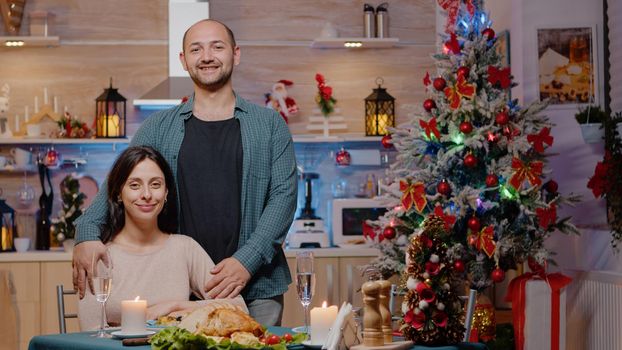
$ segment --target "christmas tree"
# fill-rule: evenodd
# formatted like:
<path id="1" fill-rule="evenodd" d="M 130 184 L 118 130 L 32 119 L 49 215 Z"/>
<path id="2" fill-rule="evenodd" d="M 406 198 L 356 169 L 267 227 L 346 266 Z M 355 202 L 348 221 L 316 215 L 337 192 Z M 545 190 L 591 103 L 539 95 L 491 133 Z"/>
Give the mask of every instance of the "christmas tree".
<path id="1" fill-rule="evenodd" d="M 547 180 L 550 172 L 545 168 L 548 148 L 554 140 L 550 133 L 552 125 L 542 113 L 547 101 L 533 103 L 523 109 L 510 98 L 510 88 L 514 86 L 509 67 L 503 67 L 501 57 L 495 49 L 496 37 L 487 16 L 476 3 L 457 1 L 440 1 L 442 7 L 458 6 L 449 16 L 448 25 L 451 29 L 446 37 L 441 51 L 433 55 L 438 71 L 432 76 L 426 74 L 423 82 L 429 98 L 424 101 L 421 111 L 409 122 L 392 130 L 391 142 L 399 153 L 388 171 L 394 181 L 384 188 L 392 209 L 376 221 L 368 222 L 376 234 L 381 256 L 372 263 L 386 276 L 404 273 L 407 252 L 413 238 L 421 234 L 423 222 L 432 215 L 443 220 L 449 234 L 442 236 L 443 253 L 438 257 L 442 267 L 461 274 L 472 289 L 481 290 L 504 279 L 504 271 L 514 268 L 529 257 L 542 264 L 550 257 L 543 243 L 552 232 L 579 233 L 569 218 L 558 218 L 557 210 L 560 205 L 575 202 L 577 197 L 560 195 L 555 180 Z"/>
<path id="2" fill-rule="evenodd" d="M 71 175 L 67 175 L 62 181 L 60 185 L 60 192 L 62 203 L 62 207 L 58 214 L 58 218 L 52 219 L 53 226 L 55 231 L 57 240 L 61 242 L 67 239 L 73 239 L 75 236 L 75 222 L 82 213 L 82 206 L 86 197 L 85 193 L 80 192 L 80 185 L 79 180 L 75 178 Z"/>

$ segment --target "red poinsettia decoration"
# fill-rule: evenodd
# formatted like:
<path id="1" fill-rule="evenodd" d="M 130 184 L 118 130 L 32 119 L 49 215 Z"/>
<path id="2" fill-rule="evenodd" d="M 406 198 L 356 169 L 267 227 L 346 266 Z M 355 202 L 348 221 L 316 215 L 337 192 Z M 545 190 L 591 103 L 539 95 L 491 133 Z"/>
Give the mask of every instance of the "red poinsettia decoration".
<path id="1" fill-rule="evenodd" d="M 509 88 L 511 84 L 510 67 L 500 69 L 493 66 L 488 66 L 488 81 L 493 85 L 498 84 L 503 89 Z"/>
<path id="2" fill-rule="evenodd" d="M 587 185 L 587 187 L 591 189 L 593 193 L 596 198 L 603 196 L 610 192 L 612 188 L 611 180 L 608 175 L 610 169 L 610 165 L 612 158 L 610 151 L 606 151 L 603 161 L 597 163 L 594 174 L 590 179 Z"/>
<path id="3" fill-rule="evenodd" d="M 416 287 L 416 291 L 420 298 L 425 301 L 429 304 L 433 303 L 436 299 L 436 294 L 432 288 L 428 285 L 426 283 L 420 282 Z"/>
<path id="4" fill-rule="evenodd" d="M 315 77 L 316 83 L 317 81 L 318 93 L 315 99 L 323 115 L 326 117 L 334 111 L 334 106 L 337 101 L 332 95 L 333 91 L 332 87 L 326 85 L 325 79 L 323 75 L 318 72 Z"/>
<path id="5" fill-rule="evenodd" d="M 551 225 L 555 224 L 557 218 L 556 205 L 552 203 L 549 208 L 536 208 L 536 215 L 539 220 L 539 224 L 541 228 L 546 229 Z"/>
<path id="6" fill-rule="evenodd" d="M 443 219 L 445 223 L 444 228 L 448 231 L 450 231 L 456 221 L 456 216 L 445 214 L 440 204 L 437 204 L 437 205 L 434 210 L 434 214 L 430 214 L 430 216 L 434 215 L 439 217 Z"/>
<path id="7" fill-rule="evenodd" d="M 420 310 L 419 309 L 417 314 L 412 310 L 408 310 L 404 316 L 404 322 L 412 325 L 412 327 L 418 330 L 422 329 L 424 327 L 426 319 L 425 313 Z"/>
<path id="8" fill-rule="evenodd" d="M 439 327 L 446 327 L 448 322 L 448 314 L 443 311 L 436 311 L 432 317 L 434 324 Z"/>
<path id="9" fill-rule="evenodd" d="M 554 139 L 550 134 L 550 130 L 548 127 L 544 127 L 538 134 L 531 134 L 527 135 L 527 141 L 533 145 L 536 152 L 540 153 L 544 153 L 544 144 L 547 144 L 548 146 L 552 146 Z"/>

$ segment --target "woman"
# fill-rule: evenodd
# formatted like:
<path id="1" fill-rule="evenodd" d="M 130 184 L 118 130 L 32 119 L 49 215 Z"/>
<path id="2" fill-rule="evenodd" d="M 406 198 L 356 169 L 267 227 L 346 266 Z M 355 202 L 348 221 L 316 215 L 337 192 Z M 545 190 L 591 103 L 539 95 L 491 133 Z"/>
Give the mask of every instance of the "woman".
<path id="1" fill-rule="evenodd" d="M 210 271 L 214 266 L 213 261 L 198 243 L 188 236 L 173 234 L 177 229 L 177 203 L 175 186 L 172 171 L 162 155 L 151 147 L 141 146 L 127 148 L 115 162 L 108 176 L 107 183 L 108 217 L 102 228 L 102 241 L 107 245 L 113 265 L 112 290 L 106 305 L 107 320 L 110 325 L 121 324 L 121 301 L 133 299 L 138 296 L 148 302 L 147 319 L 153 319 L 171 312 L 199 307 L 201 302 L 187 301 L 191 293 L 202 299 L 207 299 L 203 287 L 211 276 Z M 78 316 L 82 330 L 98 329 L 100 321 L 100 305 L 91 293 L 85 293 L 85 297 L 79 302 Z M 246 310 L 243 299 L 239 297 L 231 301 Z"/>

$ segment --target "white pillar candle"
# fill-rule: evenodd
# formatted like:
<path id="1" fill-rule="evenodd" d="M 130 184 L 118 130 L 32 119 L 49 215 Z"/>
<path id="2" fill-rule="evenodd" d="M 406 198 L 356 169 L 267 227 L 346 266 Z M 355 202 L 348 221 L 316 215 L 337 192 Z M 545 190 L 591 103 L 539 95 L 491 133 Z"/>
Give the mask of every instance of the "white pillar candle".
<path id="1" fill-rule="evenodd" d="M 327 302 L 324 301 L 321 308 L 317 307 L 312 309 L 310 312 L 310 327 L 311 343 L 315 345 L 322 345 L 326 342 L 329 332 L 329 331 L 337 317 L 338 311 L 337 306 L 333 306 L 327 307 Z"/>
<path id="2" fill-rule="evenodd" d="M 54 106 L 54 112 L 57 113 L 58 113 L 58 100 L 57 96 L 54 96 L 53 100 Z"/>
<path id="3" fill-rule="evenodd" d="M 16 114 L 15 119 L 15 127 L 14 131 L 16 134 L 19 130 L 19 116 L 20 115 Z"/>
<path id="4" fill-rule="evenodd" d="M 27 123 L 29 120 L 29 106 L 25 106 L 25 122 Z"/>
<path id="5" fill-rule="evenodd" d="M 46 86 L 44 89 L 44 105 L 47 105 L 48 103 L 48 91 Z"/>
<path id="6" fill-rule="evenodd" d="M 35 114 L 39 112 L 39 105 L 38 96 L 35 96 L 34 101 L 34 112 Z"/>
<path id="7" fill-rule="evenodd" d="M 122 301 L 122 331 L 129 333 L 135 333 L 144 332 L 146 328 L 146 318 L 147 300 L 140 300 L 138 296 L 133 300 L 126 300 Z"/>

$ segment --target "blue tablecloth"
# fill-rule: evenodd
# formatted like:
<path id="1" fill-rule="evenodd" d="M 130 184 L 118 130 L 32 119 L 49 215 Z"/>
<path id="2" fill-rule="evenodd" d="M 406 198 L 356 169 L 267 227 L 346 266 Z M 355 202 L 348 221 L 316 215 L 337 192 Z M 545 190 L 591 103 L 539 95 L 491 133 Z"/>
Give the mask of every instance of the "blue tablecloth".
<path id="1" fill-rule="evenodd" d="M 29 350 L 89 350 L 93 349 L 102 350 L 119 350 L 121 349 L 128 350 L 132 349 L 137 350 L 145 350 L 150 349 L 149 345 L 142 346 L 124 347 L 120 339 L 103 339 L 92 337 L 93 332 L 82 332 L 80 333 L 75 333 L 35 336 L 31 340 L 29 344 Z M 432 347 L 422 346 L 415 346 L 410 350 L 485 350 L 486 348 L 484 344 L 463 343 L 455 346 Z M 291 328 L 277 327 L 269 327 L 268 331 L 274 334 L 281 335 L 287 332 L 291 332 Z"/>

